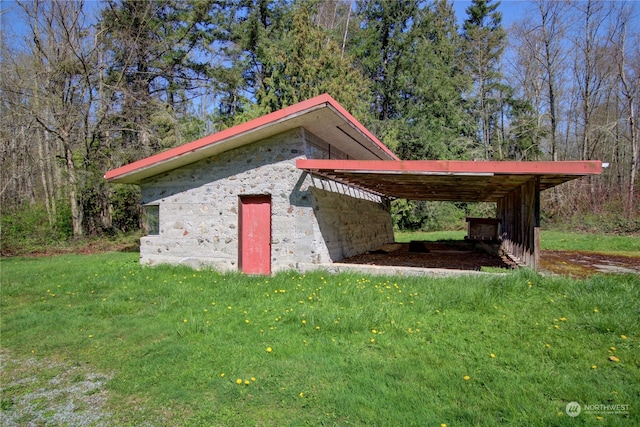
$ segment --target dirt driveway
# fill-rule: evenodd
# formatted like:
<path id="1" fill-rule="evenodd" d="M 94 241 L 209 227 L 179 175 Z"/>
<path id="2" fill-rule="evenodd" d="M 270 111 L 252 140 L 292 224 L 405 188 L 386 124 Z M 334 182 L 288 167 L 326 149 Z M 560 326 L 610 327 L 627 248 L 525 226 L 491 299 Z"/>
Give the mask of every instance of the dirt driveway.
<path id="1" fill-rule="evenodd" d="M 637 257 L 607 254 L 592 252 L 568 251 L 547 251 L 542 251 L 541 258 L 542 269 L 557 274 L 583 278 L 599 273 L 631 273 L 640 274 L 640 253 Z"/>

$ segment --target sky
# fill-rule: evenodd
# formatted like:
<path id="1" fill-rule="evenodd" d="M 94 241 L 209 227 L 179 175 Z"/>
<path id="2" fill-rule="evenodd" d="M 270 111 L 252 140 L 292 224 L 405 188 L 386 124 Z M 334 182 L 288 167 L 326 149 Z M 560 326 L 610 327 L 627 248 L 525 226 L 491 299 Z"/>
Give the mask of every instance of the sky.
<path id="1" fill-rule="evenodd" d="M 502 0 L 498 8 L 498 10 L 503 14 L 503 25 L 506 29 L 514 22 L 521 19 L 525 16 L 525 12 L 527 8 L 531 3 L 529 0 Z M 469 0 L 454 0 L 453 2 L 455 14 L 461 24 L 466 17 L 466 8 L 470 6 L 472 2 Z"/>
<path id="2" fill-rule="evenodd" d="M 501 0 L 498 10 L 502 12 L 503 18 L 503 27 L 507 30 L 513 23 L 523 19 L 526 15 L 528 10 L 531 10 L 533 6 L 531 0 Z M 15 2 L 15 0 L 0 0 L 0 10 L 2 10 L 0 17 L 0 27 L 5 25 L 13 27 L 14 31 L 20 31 L 21 26 L 23 31 L 27 30 L 25 26 L 20 24 L 19 6 Z M 453 0 L 454 10 L 460 24 L 460 26 L 466 17 L 466 9 L 471 4 L 471 0 Z M 640 28 L 640 0 L 624 0 L 630 3 L 637 3 L 635 21 L 637 24 L 636 28 Z M 85 4 L 91 8 L 92 4 L 97 5 L 99 0 L 85 0 Z"/>

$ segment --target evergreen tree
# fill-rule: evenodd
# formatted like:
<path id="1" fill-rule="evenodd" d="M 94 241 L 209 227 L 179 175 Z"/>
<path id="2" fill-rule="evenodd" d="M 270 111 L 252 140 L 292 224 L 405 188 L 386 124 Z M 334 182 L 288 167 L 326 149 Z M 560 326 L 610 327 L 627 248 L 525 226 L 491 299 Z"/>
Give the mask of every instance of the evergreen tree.
<path id="1" fill-rule="evenodd" d="M 473 77 L 474 86 L 469 100 L 472 104 L 471 111 L 477 124 L 477 139 L 483 150 L 485 159 L 492 157 L 494 151 L 499 151 L 500 137 L 499 129 L 501 104 L 499 100 L 502 94 L 500 63 L 506 44 L 506 34 L 501 24 L 502 20 L 502 15 L 497 9 L 500 3 L 489 0 L 473 0 L 471 4 L 466 10 L 468 16 L 463 25 L 463 35 L 466 42 L 466 57 L 469 74 Z"/>
<path id="2" fill-rule="evenodd" d="M 266 23 L 257 14 L 247 21 L 248 33 L 247 47 L 252 66 L 245 74 L 255 96 L 256 104 L 234 119 L 235 122 L 244 121 L 327 92 L 356 116 L 363 112 L 366 104 L 363 95 L 363 87 L 367 88 L 367 82 L 359 72 L 351 65 L 350 58 L 342 55 L 339 46 L 327 31 L 313 22 L 312 17 L 317 11 L 317 5 L 306 1 L 300 1 L 277 13 L 278 20 Z"/>
<path id="3" fill-rule="evenodd" d="M 461 40 L 457 32 L 456 18 L 451 4 L 446 0 L 438 0 L 429 8 L 421 9 L 416 17 L 414 32 L 415 41 L 412 50 L 412 59 L 405 78 L 405 97 L 402 107 L 403 120 L 399 134 L 400 140 L 397 150 L 400 157 L 410 159 L 457 159 L 471 156 L 470 137 L 473 127 L 462 94 L 470 87 L 471 79 L 463 72 L 464 66 L 461 54 Z"/>
<path id="4" fill-rule="evenodd" d="M 397 134 L 402 125 L 402 106 L 404 102 L 406 89 L 406 78 L 412 59 L 411 49 L 414 42 L 411 30 L 421 4 L 418 0 L 362 0 L 357 3 L 356 16 L 359 23 L 359 30 L 354 36 L 351 50 L 366 78 L 370 81 L 372 101 L 371 106 L 371 120 L 366 124 L 393 150 L 397 149 L 399 135 Z"/>
<path id="5" fill-rule="evenodd" d="M 117 140 L 124 157 L 119 163 L 123 163 L 152 154 L 157 151 L 186 142 L 195 133 L 191 129 L 186 136 L 182 135 L 183 127 L 189 128 L 193 123 L 188 116 L 188 105 L 198 88 L 204 84 L 210 72 L 209 65 L 195 53 L 204 48 L 210 16 L 211 1 L 137 0 L 109 0 L 102 13 L 99 25 L 105 59 L 108 64 L 105 86 L 110 89 L 113 106 L 110 118 L 113 128 L 120 129 L 117 134 L 111 133 L 109 137 Z"/>
<path id="6" fill-rule="evenodd" d="M 372 108 L 373 120 L 368 124 L 401 158 L 412 159 L 439 158 L 467 158 L 469 136 L 472 130 L 462 93 L 469 87 L 470 79 L 464 75 L 461 54 L 461 42 L 452 5 L 445 0 L 439 0 L 432 4 L 411 0 L 401 2 L 385 0 L 367 0 L 358 4 L 361 31 L 356 36 L 354 50 L 365 73 L 372 82 Z"/>

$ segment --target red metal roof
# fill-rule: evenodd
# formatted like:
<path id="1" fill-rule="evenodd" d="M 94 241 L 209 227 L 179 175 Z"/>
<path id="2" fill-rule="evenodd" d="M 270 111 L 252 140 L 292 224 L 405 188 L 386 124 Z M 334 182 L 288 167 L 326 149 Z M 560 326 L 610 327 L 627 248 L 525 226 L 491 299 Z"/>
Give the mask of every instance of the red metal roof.
<path id="1" fill-rule="evenodd" d="M 362 158 L 391 159 L 399 159 L 356 119 L 328 94 L 318 96 L 222 131 L 107 172 L 104 177 L 111 182 L 138 183 L 144 179 L 220 153 L 297 127 L 306 127 L 323 138 L 323 132 L 332 144 L 343 142 L 357 148 Z"/>
<path id="2" fill-rule="evenodd" d="M 421 160 L 409 161 L 313 160 L 297 160 L 297 168 L 332 180 L 364 189 L 373 193 L 390 197 L 418 200 L 459 201 L 480 201 L 495 202 L 512 190 L 533 178 L 539 178 L 541 191 L 568 181 L 587 175 L 599 175 L 602 171 L 602 161 L 564 161 L 556 162 L 540 161 L 536 162 L 496 161 L 467 161 Z"/>
<path id="3" fill-rule="evenodd" d="M 361 160 L 297 160 L 297 168 L 384 196 L 419 200 L 496 201 L 513 189 L 533 178 L 538 178 L 541 190 L 587 175 L 599 175 L 603 169 L 601 161 L 537 162 L 455 161 L 431 160 L 401 161 L 357 120 L 329 95 L 324 94 L 236 126 L 107 172 L 104 177 L 110 182 L 139 183 L 147 178 L 292 129 L 302 127 L 344 151 L 351 151 L 351 157 Z"/>

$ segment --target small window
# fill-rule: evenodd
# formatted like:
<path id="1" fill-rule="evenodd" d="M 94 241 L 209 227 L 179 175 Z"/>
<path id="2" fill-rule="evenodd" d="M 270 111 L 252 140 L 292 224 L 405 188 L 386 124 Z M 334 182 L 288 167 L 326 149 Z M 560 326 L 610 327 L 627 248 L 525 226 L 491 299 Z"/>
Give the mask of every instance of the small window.
<path id="1" fill-rule="evenodd" d="M 144 205 L 145 230 L 147 235 L 159 235 L 159 205 Z"/>

